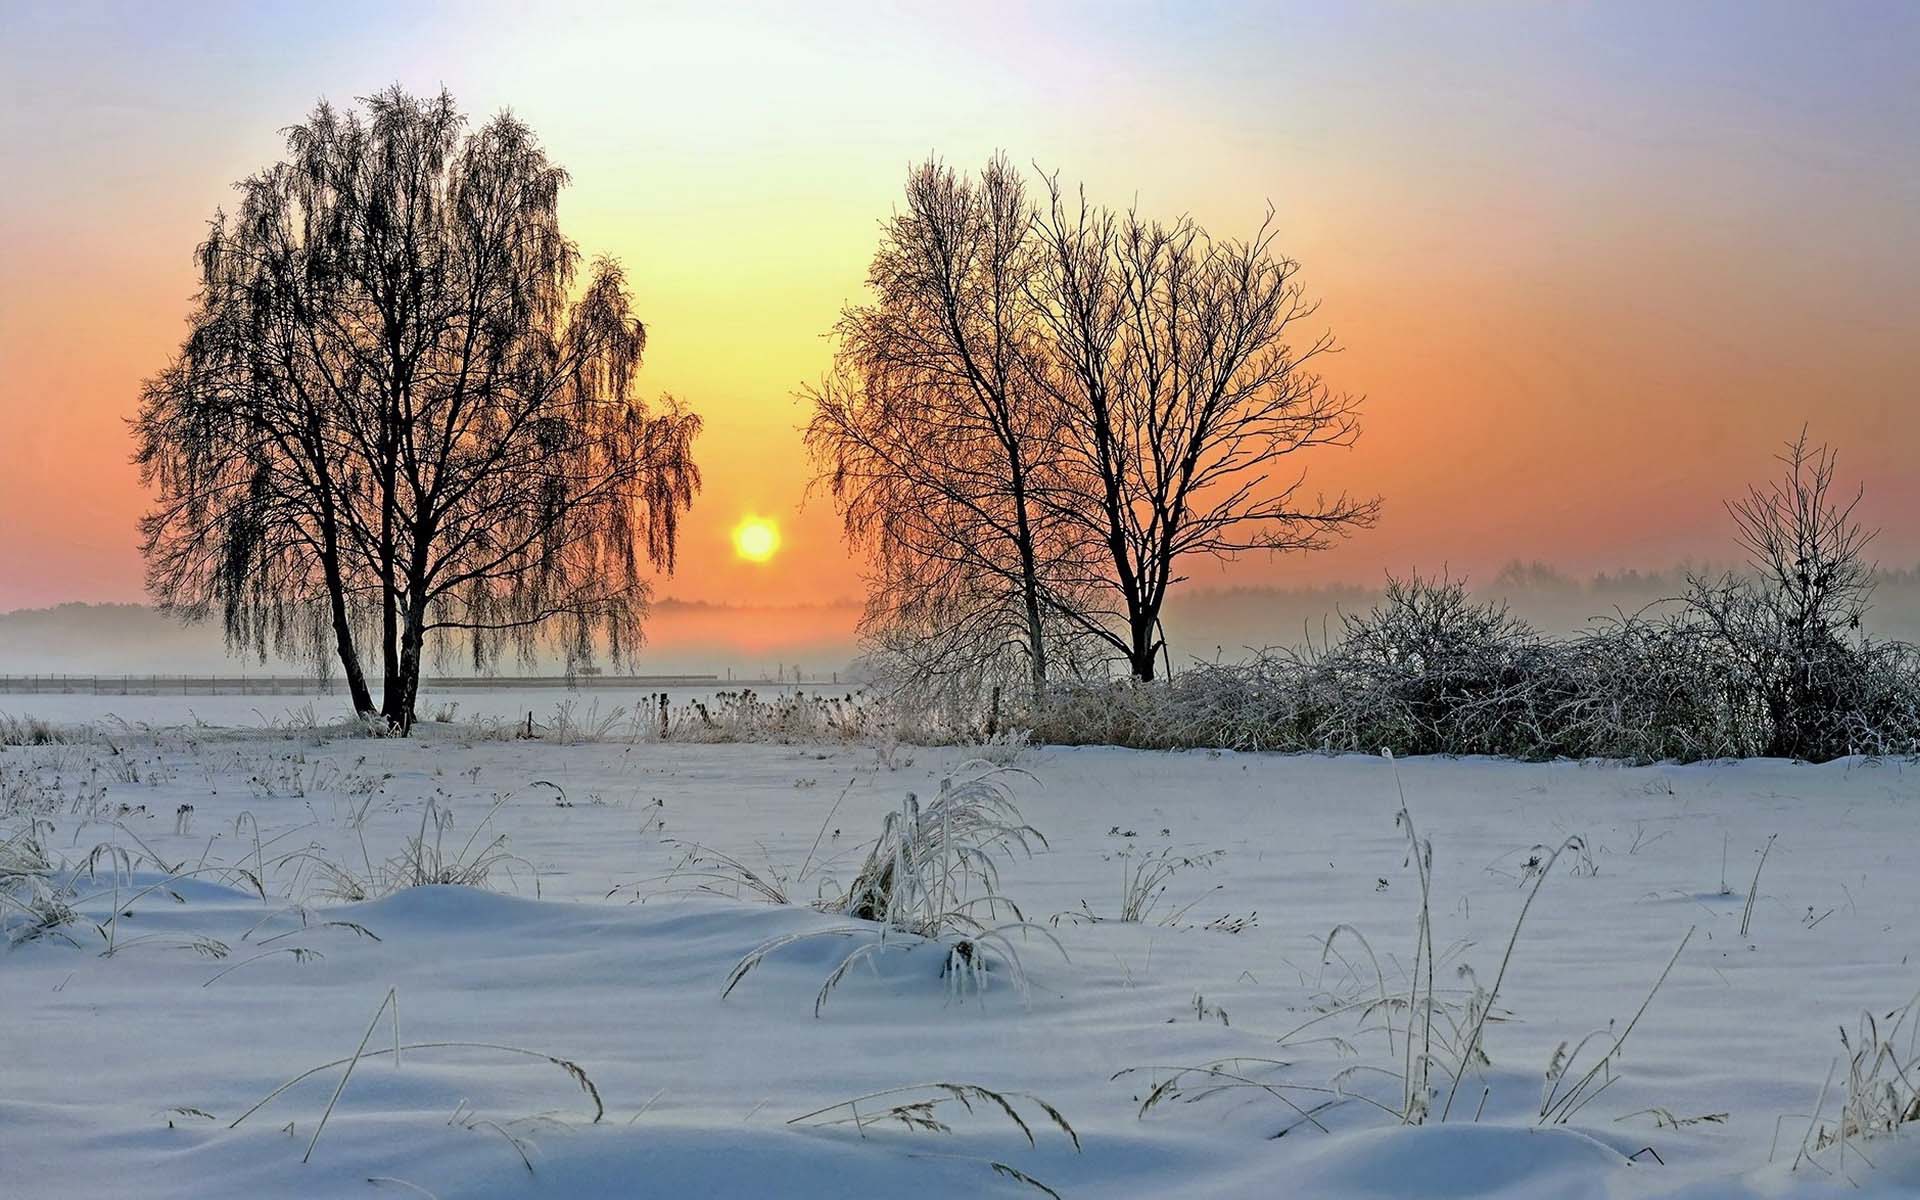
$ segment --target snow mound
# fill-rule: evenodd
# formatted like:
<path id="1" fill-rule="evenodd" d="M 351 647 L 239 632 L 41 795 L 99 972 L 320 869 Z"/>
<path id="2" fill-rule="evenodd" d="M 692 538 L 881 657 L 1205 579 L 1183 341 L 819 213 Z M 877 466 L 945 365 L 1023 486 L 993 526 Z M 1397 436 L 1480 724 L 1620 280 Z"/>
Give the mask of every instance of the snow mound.
<path id="1" fill-rule="evenodd" d="M 372 926 L 428 932 L 472 931 L 497 933 L 562 922 L 569 913 L 559 906 L 475 887 L 430 884 L 402 889 L 379 899 L 345 906 L 335 911 L 341 916 Z"/>
<path id="2" fill-rule="evenodd" d="M 1563 1200 L 1606 1197 L 1617 1174 L 1636 1169 L 1619 1152 L 1583 1134 L 1567 1130 L 1472 1124 L 1439 1124 L 1364 1132 L 1336 1137 L 1286 1174 L 1293 1195 L 1338 1196 L 1356 1200 L 1418 1196 L 1425 1200 L 1488 1200 L 1554 1197 Z"/>

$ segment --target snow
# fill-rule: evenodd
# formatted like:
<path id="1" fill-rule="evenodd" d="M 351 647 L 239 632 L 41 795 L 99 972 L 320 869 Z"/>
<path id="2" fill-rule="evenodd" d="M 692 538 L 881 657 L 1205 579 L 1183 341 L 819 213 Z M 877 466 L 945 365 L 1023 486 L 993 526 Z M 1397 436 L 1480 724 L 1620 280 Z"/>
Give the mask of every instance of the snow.
<path id="1" fill-rule="evenodd" d="M 344 695 L 248 694 L 223 693 L 207 695 L 119 694 L 76 691 L 0 694 L 0 714 L 33 717 L 62 724 L 110 727 L 204 725 L 219 729 L 302 728 L 327 721 L 347 703 Z M 637 714 L 644 719 L 664 692 L 674 707 L 696 699 L 711 705 L 717 693 L 748 688 L 766 700 L 800 691 L 809 695 L 843 696 L 855 690 L 855 685 L 816 682 L 799 685 L 756 683 L 640 688 L 597 686 L 588 690 L 563 690 L 551 687 L 423 688 L 417 709 L 424 720 L 450 708 L 457 721 L 522 721 L 530 712 L 543 725 L 556 717 L 563 705 L 575 721 L 617 717 L 623 733 Z"/>
<path id="2" fill-rule="evenodd" d="M 88 918 L 116 920 L 114 954 L 89 924 L 0 953 L 0 1195 L 582 1197 L 586 1196 L 1042 1195 L 991 1165 L 1001 1163 L 1068 1196 L 1898 1197 L 1920 1190 L 1920 1153 L 1911 1137 L 1875 1139 L 1791 1170 L 1821 1083 L 1862 1011 L 1891 1012 L 1920 990 L 1914 872 L 1920 768 L 1906 761 L 1754 762 L 1661 767 L 1029 748 L 1012 759 L 1015 802 L 1049 844 L 1001 865 L 1001 890 L 1061 942 L 1017 941 L 1028 990 L 994 969 L 984 992 L 954 989 L 938 946 L 883 955 L 845 977 L 815 1017 L 815 994 L 852 939 L 810 938 L 773 953 L 722 1001 L 728 972 L 769 938 L 848 924 L 844 916 L 695 891 L 672 871 L 693 843 L 787 877 L 798 901 L 846 884 L 887 811 L 980 769 L 967 748 L 484 740 L 446 724 L 406 741 L 358 738 L 222 710 L 232 728 L 193 726 L 176 698 L 34 697 L 35 716 L 96 721 L 109 700 L 147 705 L 90 743 L 0 749 L 0 794 L 52 821 L 48 845 L 77 862 L 97 843 L 144 844 L 163 860 L 256 869 L 268 899 L 228 872 L 205 872 L 129 901 L 162 877 L 148 860 L 126 879 L 101 860 Z M 1379 985 L 1360 943 L 1343 932 L 1326 966 L 1322 948 L 1336 924 L 1358 929 L 1394 991 L 1414 950 L 1419 881 L 1396 817 L 1402 795 L 1433 855 L 1433 936 L 1449 970 L 1463 961 L 1489 986 L 1531 883 L 1524 865 L 1539 847 L 1583 839 L 1554 866 L 1526 917 L 1484 1039 L 1491 1065 L 1468 1076 L 1449 1121 L 1410 1128 L 1359 1100 L 1317 1111 L 1325 1133 L 1299 1117 L 1337 1083 L 1380 1099 L 1399 1094 L 1371 1069 L 1402 1067 L 1378 1024 L 1324 1007 Z M 418 833 L 428 804 L 452 814 L 447 854 L 506 835 L 488 888 L 425 886 L 351 904 L 330 897 L 322 860 L 368 875 Z M 1616 1080 L 1567 1124 L 1536 1128 L 1543 1072 L 1557 1045 L 1632 1017 L 1690 927 L 1696 931 L 1626 1045 Z M 866 1093 L 941 1080 L 1003 1091 L 1031 1127 L 1033 1143 L 990 1104 L 938 1106 L 952 1133 L 788 1120 Z M 390 990 L 402 1042 L 514 1046 L 578 1063 L 605 1106 L 548 1059 L 479 1048 L 402 1049 L 383 1014 L 311 1154 L 301 1161 L 342 1072 L 320 1071 L 230 1129 L 229 1123 L 294 1075 L 353 1054 Z M 1191 857 L 1143 923 L 1074 919 L 1118 913 L 1125 871 L 1164 848 Z M 1170 1070 L 1237 1056 L 1287 1062 L 1243 1069 L 1265 1085 L 1144 1102 Z M 1745 938 L 1739 928 L 1760 850 L 1773 835 Z M 1026 1094 L 1055 1105 L 1079 1136 L 1076 1146 Z M 497 698 L 502 716 L 554 701 Z M 187 948 L 197 938 L 230 947 L 219 960 Z M 1658 1126 L 1652 1110 L 1716 1120 Z"/>

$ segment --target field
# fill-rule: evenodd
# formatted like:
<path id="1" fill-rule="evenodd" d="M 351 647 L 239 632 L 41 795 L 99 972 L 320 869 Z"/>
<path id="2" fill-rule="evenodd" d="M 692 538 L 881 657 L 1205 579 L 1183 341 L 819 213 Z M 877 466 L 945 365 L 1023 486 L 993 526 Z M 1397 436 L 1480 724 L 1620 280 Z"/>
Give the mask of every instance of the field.
<path id="1" fill-rule="evenodd" d="M 239 696 L 187 713 L 179 697 L 3 697 L 0 710 L 48 720 L 0 751 L 11 948 L 0 949 L 0 1194 L 181 1197 L 1014 1196 L 1610 1197 L 1909 1196 L 1920 1190 L 1920 1151 L 1909 1128 L 1920 922 L 1920 765 L 1895 759 L 1653 766 L 833 742 L 708 744 L 659 740 L 602 718 L 549 723 L 554 697 L 488 694 L 410 740 L 369 739 Z M 977 914 L 997 935 L 948 919 L 933 940 L 812 906 L 848 893 L 887 821 L 909 794 L 937 814 L 944 780 L 956 795 L 1012 803 L 984 833 L 1003 903 L 981 904 L 981 869 L 940 875 L 921 915 Z M 528 709 L 547 736 L 513 736 Z"/>

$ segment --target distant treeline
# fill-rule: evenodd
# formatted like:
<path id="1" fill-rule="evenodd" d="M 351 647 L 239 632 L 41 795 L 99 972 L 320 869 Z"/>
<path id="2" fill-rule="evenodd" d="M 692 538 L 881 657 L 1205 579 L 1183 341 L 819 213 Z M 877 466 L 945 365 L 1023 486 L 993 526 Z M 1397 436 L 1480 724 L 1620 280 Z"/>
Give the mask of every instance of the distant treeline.
<path id="1" fill-rule="evenodd" d="M 1386 598 L 1387 581 L 1384 575 L 1378 585 L 1195 588 L 1169 599 L 1167 622 L 1175 663 L 1239 659 L 1264 648 L 1322 646 L 1340 635 L 1342 616 L 1365 613 Z M 1512 561 L 1490 576 L 1455 575 L 1474 598 L 1501 602 L 1543 634 L 1568 635 L 1588 630 L 1597 622 L 1687 595 L 1690 577 L 1718 577 L 1731 569 L 1722 563 L 1683 564 L 1663 570 L 1624 569 L 1578 577 L 1548 563 Z M 1878 638 L 1920 642 L 1920 568 L 1878 568 L 1871 570 L 1872 599 L 1862 618 L 1865 631 Z"/>

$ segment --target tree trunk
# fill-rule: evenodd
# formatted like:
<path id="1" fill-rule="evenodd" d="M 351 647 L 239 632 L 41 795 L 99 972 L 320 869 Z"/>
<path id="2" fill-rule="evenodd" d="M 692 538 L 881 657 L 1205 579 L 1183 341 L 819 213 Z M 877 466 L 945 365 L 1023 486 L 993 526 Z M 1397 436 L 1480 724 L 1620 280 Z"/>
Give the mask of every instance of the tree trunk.
<path id="1" fill-rule="evenodd" d="M 1030 642 L 1031 685 L 1036 711 L 1045 702 L 1048 666 L 1038 598 L 1034 586 L 1030 583 L 1027 588 L 1026 600 L 1028 631 Z"/>
<path id="2" fill-rule="evenodd" d="M 391 722 L 395 721 L 401 705 L 401 656 L 399 646 L 398 619 L 394 600 L 390 597 L 384 601 L 382 623 L 382 649 L 383 695 L 380 712 Z"/>
<path id="3" fill-rule="evenodd" d="M 383 681 L 382 713 L 396 729 L 401 728 L 398 715 L 402 711 L 398 561 L 396 514 L 398 475 L 398 448 L 394 444 L 396 419 L 393 401 L 383 400 L 380 456 L 378 462 L 380 517 L 377 566 L 381 584 L 382 604 L 381 642 Z"/>
<path id="4" fill-rule="evenodd" d="M 1033 706 L 1037 712 L 1045 702 L 1048 668 L 1033 534 L 1029 518 L 1024 470 L 1015 449 L 1010 455 L 1012 469 L 1011 478 L 1016 509 L 1018 548 L 1021 562 L 1023 594 L 1030 647 L 1030 667 Z"/>
<path id="5" fill-rule="evenodd" d="M 409 734 L 415 721 L 415 712 L 421 667 L 424 636 L 421 628 L 422 616 L 409 612 L 400 651 L 398 676 L 395 681 L 393 705 L 386 715 L 395 729 L 403 735 Z"/>
<path id="6" fill-rule="evenodd" d="M 397 723 L 402 706 L 401 693 L 401 675 L 400 630 L 398 606 L 398 591 L 395 577 L 394 552 L 391 536 L 383 532 L 381 551 L 382 599 L 382 650 L 383 694 L 381 710 L 390 723 Z"/>
<path id="7" fill-rule="evenodd" d="M 396 675 L 390 682 L 388 720 L 400 734 L 409 735 L 416 719 L 416 705 L 422 664 L 427 608 L 428 547 L 433 544 L 435 529 L 423 522 L 415 525 L 410 531 L 413 549 L 405 566 L 406 602 L 403 613 Z"/>
<path id="8" fill-rule="evenodd" d="M 1136 618 L 1131 624 L 1131 643 L 1127 655 L 1130 672 L 1135 680 L 1142 682 L 1152 682 L 1155 677 L 1155 661 L 1157 646 L 1153 633 L 1154 627 L 1151 620 Z"/>
<path id="9" fill-rule="evenodd" d="M 344 594 L 345 589 L 339 562 L 336 531 L 329 520 L 324 527 L 322 565 L 329 596 L 329 604 L 337 651 L 356 715 L 364 717 L 376 712 L 354 642 Z"/>
<path id="10" fill-rule="evenodd" d="M 322 540 L 320 557 L 337 651 L 356 715 L 365 718 L 375 711 L 355 643 L 346 603 L 344 575 L 341 564 L 338 514 L 332 489 L 333 484 L 316 428 L 309 430 L 307 443 L 319 477 L 318 495 L 319 521 Z"/>

